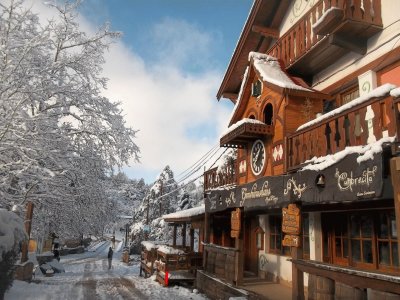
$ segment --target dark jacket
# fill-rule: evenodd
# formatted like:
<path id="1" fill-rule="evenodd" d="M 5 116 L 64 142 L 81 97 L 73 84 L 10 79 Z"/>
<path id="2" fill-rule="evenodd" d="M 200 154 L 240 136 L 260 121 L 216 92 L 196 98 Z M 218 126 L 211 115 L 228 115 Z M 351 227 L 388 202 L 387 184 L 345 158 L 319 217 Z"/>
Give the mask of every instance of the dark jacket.
<path id="1" fill-rule="evenodd" d="M 112 259 L 113 255 L 113 252 L 111 248 L 110 247 L 108 254 L 108 259 Z"/>

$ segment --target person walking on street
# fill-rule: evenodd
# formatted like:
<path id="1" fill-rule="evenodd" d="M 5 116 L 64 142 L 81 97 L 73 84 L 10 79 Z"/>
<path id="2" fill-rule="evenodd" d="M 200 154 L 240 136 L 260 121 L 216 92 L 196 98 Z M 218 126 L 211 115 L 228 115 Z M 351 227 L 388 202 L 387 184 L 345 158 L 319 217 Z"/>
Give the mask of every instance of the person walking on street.
<path id="1" fill-rule="evenodd" d="M 109 268 L 107 269 L 111 269 L 112 259 L 113 255 L 113 251 L 111 247 L 109 247 L 108 256 L 108 262 Z"/>

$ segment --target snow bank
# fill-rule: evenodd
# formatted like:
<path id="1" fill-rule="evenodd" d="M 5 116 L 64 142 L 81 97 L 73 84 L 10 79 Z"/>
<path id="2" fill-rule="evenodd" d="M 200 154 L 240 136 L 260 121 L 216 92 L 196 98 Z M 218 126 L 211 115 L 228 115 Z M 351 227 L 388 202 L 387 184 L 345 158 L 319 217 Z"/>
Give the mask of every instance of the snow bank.
<path id="1" fill-rule="evenodd" d="M 4 209 L 0 209 L 0 262 L 2 259 L 2 255 L 3 253 L 11 251 L 13 247 L 23 240 L 27 238 L 23 224 L 23 220 L 19 216 L 12 212 Z"/>
<path id="2" fill-rule="evenodd" d="M 323 115 L 304 124 L 297 128 L 297 131 L 299 131 L 306 128 L 321 122 L 326 119 L 339 114 L 346 110 L 347 110 L 353 107 L 361 104 L 373 98 L 386 96 L 392 90 L 396 88 L 396 86 L 392 84 L 385 84 L 373 90 L 369 93 L 365 95 L 359 97 L 353 100 L 348 103 L 337 108 Z"/>
<path id="3" fill-rule="evenodd" d="M 184 218 L 202 215 L 203 214 L 205 213 L 205 206 L 203 203 L 203 205 L 185 210 L 180 211 L 173 213 L 172 213 L 165 215 L 162 216 L 163 219 L 169 219 L 174 218 L 172 219 L 180 218 Z"/>
<path id="4" fill-rule="evenodd" d="M 373 159 L 374 155 L 378 153 L 382 152 L 382 144 L 389 142 L 394 142 L 395 137 L 387 137 L 379 140 L 373 143 L 363 146 L 357 146 L 347 147 L 343 150 L 334 154 L 325 156 L 320 158 L 315 157 L 305 162 L 310 164 L 301 169 L 301 171 L 306 170 L 321 171 L 338 162 L 344 158 L 348 155 L 357 153 L 361 155 L 357 158 L 357 162 L 360 163 L 369 159 Z"/>

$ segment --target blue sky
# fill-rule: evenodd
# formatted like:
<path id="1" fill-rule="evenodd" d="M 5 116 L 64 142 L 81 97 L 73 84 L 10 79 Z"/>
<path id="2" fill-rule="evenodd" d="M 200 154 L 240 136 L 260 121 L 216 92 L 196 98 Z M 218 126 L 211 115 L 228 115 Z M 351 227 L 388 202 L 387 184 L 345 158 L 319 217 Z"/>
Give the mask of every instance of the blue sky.
<path id="1" fill-rule="evenodd" d="M 123 41 L 142 57 L 148 59 L 148 54 L 153 50 L 153 44 L 151 30 L 155 24 L 162 24 L 165 19 L 182 20 L 195 27 L 199 30 L 213 37 L 215 44 L 210 59 L 214 65 L 224 71 L 227 64 L 228 63 L 252 4 L 252 0 L 84 0 L 81 7 L 81 11 L 86 18 L 96 24 L 101 24 L 107 21 L 111 22 L 113 29 L 119 31 L 123 32 Z M 186 69 L 192 72 L 190 64 Z"/>
<path id="2" fill-rule="evenodd" d="M 229 100 L 216 101 L 216 94 L 252 5 L 253 0 L 82 0 L 79 21 L 84 31 L 93 32 L 97 27 L 105 22 L 110 22 L 113 30 L 123 32 L 122 38 L 111 46 L 105 57 L 104 76 L 109 78 L 107 89 L 103 94 L 112 100 L 121 102 L 127 125 L 139 131 L 135 141 L 141 150 L 141 163 L 132 163 L 122 170 L 131 178 L 144 178 L 147 183 L 152 183 L 165 166 L 169 165 L 176 175 L 190 166 L 218 143 L 221 133 L 226 130 L 233 105 Z M 46 17 L 52 14 L 43 4 L 41 0 L 26 0 L 34 3 L 34 8 Z"/>

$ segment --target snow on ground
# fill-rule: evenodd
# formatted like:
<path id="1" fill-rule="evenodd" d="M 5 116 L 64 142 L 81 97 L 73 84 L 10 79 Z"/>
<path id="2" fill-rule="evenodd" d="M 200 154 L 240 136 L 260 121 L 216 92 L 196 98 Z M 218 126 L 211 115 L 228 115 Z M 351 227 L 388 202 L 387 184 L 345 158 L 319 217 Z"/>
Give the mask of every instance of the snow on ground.
<path id="1" fill-rule="evenodd" d="M 68 299 L 78 300 L 83 299 L 87 300 L 96 299 L 164 299 L 184 299 L 203 300 L 208 298 L 190 289 L 182 287 L 164 287 L 150 278 L 145 279 L 139 276 L 139 257 L 130 257 L 134 259 L 133 265 L 129 266 L 121 261 L 123 242 L 122 240 L 116 247 L 112 263 L 112 269 L 108 270 L 107 252 L 112 242 L 101 243 L 94 251 L 88 251 L 82 254 L 75 254 L 61 257 L 60 263 L 65 267 L 65 273 L 56 274 L 52 277 L 46 277 L 38 272 L 33 283 L 28 283 L 15 280 L 13 286 L 5 295 L 5 300 L 23 300 Z"/>

